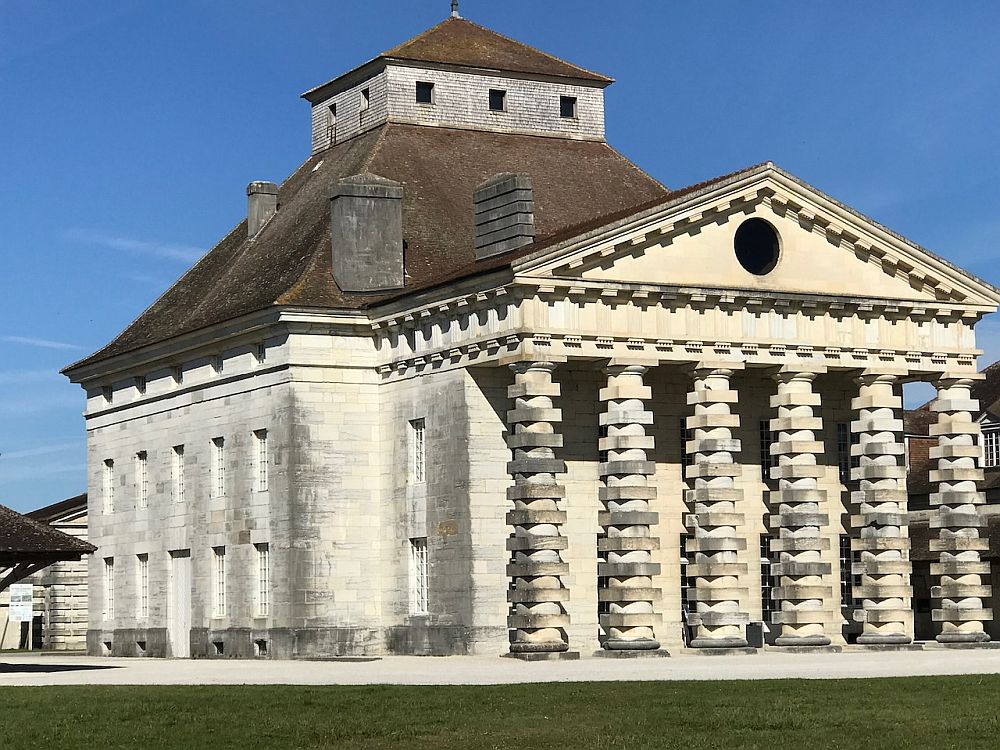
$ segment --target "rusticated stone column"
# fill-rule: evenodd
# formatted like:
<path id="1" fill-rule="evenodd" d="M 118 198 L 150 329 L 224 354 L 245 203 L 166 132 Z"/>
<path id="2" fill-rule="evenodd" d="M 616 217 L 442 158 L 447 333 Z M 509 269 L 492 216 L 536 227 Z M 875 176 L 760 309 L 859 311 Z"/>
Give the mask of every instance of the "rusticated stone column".
<path id="1" fill-rule="evenodd" d="M 821 369 L 812 370 L 786 369 L 776 374 L 777 394 L 770 399 L 771 408 L 777 408 L 777 418 L 770 420 L 770 428 L 778 437 L 771 450 L 778 458 L 778 465 L 771 468 L 771 477 L 778 480 L 778 490 L 771 492 L 771 505 L 779 511 L 769 519 L 779 535 L 771 540 L 771 551 L 777 554 L 777 561 L 772 567 L 772 574 L 779 577 L 779 585 L 774 588 L 773 597 L 780 602 L 780 608 L 772 617 L 772 621 L 782 626 L 775 643 L 782 646 L 823 646 L 831 643 L 826 624 L 841 620 L 839 612 L 834 616 L 826 603 L 833 600 L 830 564 L 823 561 L 823 552 L 830 549 L 830 541 L 822 536 L 822 530 L 830 523 L 826 511 L 826 491 L 819 488 L 818 483 L 826 471 L 816 460 L 825 448 L 815 435 L 822 430 L 822 419 L 815 414 L 820 404 L 820 395 L 812 390 L 813 380 Z"/>
<path id="2" fill-rule="evenodd" d="M 852 469 L 852 478 L 860 482 L 858 490 L 851 494 L 859 512 L 851 517 L 851 525 L 860 532 L 852 542 L 852 549 L 858 551 L 858 560 L 852 566 L 852 573 L 861 575 L 861 584 L 853 589 L 854 598 L 861 600 L 862 609 L 854 614 L 863 624 L 863 631 L 856 641 L 861 644 L 904 644 L 912 642 L 913 628 L 911 597 L 907 502 L 905 475 L 904 445 L 901 439 L 903 424 L 900 415 L 902 400 L 895 392 L 896 376 L 889 374 L 865 374 L 855 380 L 859 385 L 859 395 L 850 403 L 857 417 L 850 425 L 857 438 L 850 452 L 859 459 L 859 466 Z"/>
<path id="3" fill-rule="evenodd" d="M 516 381 L 507 389 L 515 407 L 507 413 L 509 432 L 507 440 L 514 456 L 507 468 L 515 482 L 506 492 L 514 507 L 507 515 L 507 523 L 514 528 L 507 545 L 512 554 L 507 573 L 512 582 L 507 596 L 511 606 L 508 622 L 511 633 L 510 655 L 523 655 L 565 652 L 569 647 L 565 629 L 570 623 L 563 603 L 570 597 L 562 577 L 570 570 L 560 553 L 569 546 L 561 531 L 567 515 L 558 506 L 565 493 L 565 487 L 557 482 L 556 475 L 565 472 L 564 462 L 556 457 L 556 450 L 563 446 L 562 437 L 554 427 L 561 421 L 561 410 L 553 407 L 553 398 L 560 394 L 560 386 L 551 378 L 556 363 L 537 361 L 511 365 Z"/>
<path id="4" fill-rule="evenodd" d="M 606 583 L 598 592 L 600 601 L 608 603 L 609 611 L 599 617 L 604 634 L 603 647 L 609 650 L 654 650 L 660 648 L 654 632 L 660 618 L 654 609 L 661 592 L 652 585 L 652 576 L 659 573 L 660 566 L 652 561 L 652 551 L 659 549 L 659 539 L 651 533 L 651 527 L 657 523 L 658 515 L 649 509 L 657 490 L 646 478 L 655 473 L 655 463 L 647 459 L 647 451 L 652 450 L 654 438 L 646 433 L 646 425 L 653 424 L 653 413 L 645 409 L 644 400 L 651 399 L 651 389 L 642 382 L 648 367 L 640 365 L 611 365 L 606 369 L 608 376 L 607 387 L 600 390 L 600 399 L 606 406 L 599 420 L 607 435 L 599 440 L 602 459 L 599 468 L 602 485 L 599 492 L 604 509 L 599 518 L 602 530 L 597 546 L 605 561 L 599 563 L 599 575 Z"/>
<path id="5" fill-rule="evenodd" d="M 933 620 L 942 623 L 942 631 L 936 638 L 941 643 L 969 643 L 989 641 L 982 622 L 992 620 L 992 610 L 985 607 L 983 599 L 991 596 L 991 587 L 982 583 L 981 576 L 989 574 L 989 564 L 981 561 L 980 552 L 988 549 L 988 539 L 979 534 L 985 523 L 977 507 L 986 501 L 978 486 L 983 478 L 982 468 L 978 468 L 980 425 L 973 421 L 972 414 L 978 410 L 978 401 L 971 398 L 970 390 L 973 380 L 963 378 L 949 378 L 939 381 L 937 398 L 929 408 L 938 414 L 938 422 L 930 427 L 930 436 L 938 436 L 938 446 L 931 449 L 931 458 L 938 460 L 937 469 L 930 472 L 930 481 L 938 483 L 938 492 L 931 494 L 930 501 L 936 508 L 931 517 L 930 526 L 939 529 L 938 539 L 931 542 L 931 550 L 940 552 L 939 562 L 931 565 L 931 574 L 939 577 L 939 585 L 932 587 L 931 597 L 939 601 L 939 607 L 931 611 Z"/>
<path id="6" fill-rule="evenodd" d="M 686 543 L 689 563 L 686 571 L 695 584 L 689 595 L 693 608 L 688 617 L 688 624 L 697 628 L 691 646 L 699 648 L 746 647 L 746 625 L 750 616 L 741 610 L 741 601 L 747 594 L 742 576 L 747 572 L 746 564 L 738 562 L 738 550 L 745 548 L 745 540 L 738 537 L 738 528 L 744 525 L 745 517 L 741 510 L 742 490 L 736 488 L 735 479 L 742 472 L 735 459 L 741 448 L 739 440 L 734 438 L 732 431 L 739 426 L 739 416 L 731 412 L 731 405 L 738 403 L 738 393 L 729 386 L 734 369 L 743 369 L 740 363 L 701 363 L 694 370 L 694 388 L 688 395 L 688 403 L 694 406 L 694 414 L 687 418 L 686 425 L 695 432 L 688 444 L 689 452 L 694 452 L 694 463 L 686 469 L 686 477 L 693 481 L 693 489 L 686 491 L 686 497 L 692 512 L 685 518 L 691 534 Z"/>

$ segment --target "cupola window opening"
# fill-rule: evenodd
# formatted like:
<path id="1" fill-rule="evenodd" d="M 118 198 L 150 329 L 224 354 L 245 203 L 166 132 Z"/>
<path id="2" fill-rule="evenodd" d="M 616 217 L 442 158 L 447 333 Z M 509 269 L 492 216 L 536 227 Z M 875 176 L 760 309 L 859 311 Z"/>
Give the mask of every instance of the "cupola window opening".
<path id="1" fill-rule="evenodd" d="M 577 97 L 571 96 L 560 96 L 560 117 L 566 119 L 577 118 Z"/>
<path id="2" fill-rule="evenodd" d="M 489 111 L 506 111 L 506 91 L 499 89 L 489 89 Z"/>
<path id="3" fill-rule="evenodd" d="M 434 102 L 434 83 L 430 82 L 418 81 L 416 83 L 416 102 L 419 104 L 423 104 L 432 105 Z"/>
<path id="4" fill-rule="evenodd" d="M 743 222 L 736 231 L 734 239 L 734 248 L 737 259 L 742 267 L 750 273 L 760 276 L 770 273 L 776 267 L 780 254 L 779 236 L 773 226 L 765 220 L 758 218 L 750 218 Z"/>

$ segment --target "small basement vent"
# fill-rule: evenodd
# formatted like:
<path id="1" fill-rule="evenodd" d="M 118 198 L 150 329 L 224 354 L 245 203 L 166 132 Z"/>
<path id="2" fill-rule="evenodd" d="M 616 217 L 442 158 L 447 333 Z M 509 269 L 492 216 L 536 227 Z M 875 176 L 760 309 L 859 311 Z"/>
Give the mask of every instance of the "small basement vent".
<path id="1" fill-rule="evenodd" d="M 533 192 L 530 177 L 522 173 L 503 173 L 494 176 L 476 188 L 474 195 L 475 227 L 475 252 L 477 260 L 498 255 L 533 243 L 535 238 Z"/>

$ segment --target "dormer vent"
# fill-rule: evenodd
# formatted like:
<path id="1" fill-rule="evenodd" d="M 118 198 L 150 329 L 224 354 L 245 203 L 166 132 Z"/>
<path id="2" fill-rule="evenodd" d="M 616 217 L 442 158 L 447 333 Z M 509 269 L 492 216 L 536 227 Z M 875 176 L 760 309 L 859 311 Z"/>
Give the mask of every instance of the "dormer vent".
<path id="1" fill-rule="evenodd" d="M 263 181 L 253 181 L 247 186 L 248 206 L 247 214 L 248 228 L 248 238 L 254 238 L 277 210 L 278 204 L 278 188 L 275 183 Z"/>
<path id="2" fill-rule="evenodd" d="M 477 260 L 495 256 L 531 244 L 535 238 L 533 192 L 530 176 L 522 173 L 502 173 L 494 176 L 477 187 L 474 193 L 475 233 L 474 247 Z"/>
<path id="3" fill-rule="evenodd" d="M 339 179 L 333 185 L 330 192 L 331 215 L 332 267 L 335 279 L 342 290 L 349 292 L 375 292 L 403 288 L 402 188 L 401 184 L 371 173 L 364 173 Z"/>

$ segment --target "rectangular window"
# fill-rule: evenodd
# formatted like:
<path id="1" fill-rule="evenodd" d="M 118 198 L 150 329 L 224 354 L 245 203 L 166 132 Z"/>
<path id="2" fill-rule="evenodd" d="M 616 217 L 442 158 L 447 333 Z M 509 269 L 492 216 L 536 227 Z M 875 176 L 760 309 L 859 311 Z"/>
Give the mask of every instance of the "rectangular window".
<path id="1" fill-rule="evenodd" d="M 679 426 L 680 452 L 680 462 L 683 469 L 694 464 L 694 455 L 688 451 L 687 443 L 694 439 L 694 430 L 686 426 L 686 418 L 681 416 Z"/>
<path id="2" fill-rule="evenodd" d="M 256 479 L 256 490 L 265 492 L 268 488 L 268 463 L 267 430 L 265 429 L 253 431 L 254 439 L 256 447 L 254 472 Z"/>
<path id="3" fill-rule="evenodd" d="M 114 597 L 115 591 L 114 568 L 114 557 L 104 558 L 104 615 L 105 619 L 114 619 Z"/>
<path id="4" fill-rule="evenodd" d="M 433 104 L 434 94 L 434 84 L 431 82 L 416 81 L 416 85 L 415 94 L 416 102 L 422 104 Z"/>
<path id="5" fill-rule="evenodd" d="M 777 457 L 771 454 L 771 447 L 775 441 L 775 437 L 770 428 L 770 424 L 769 420 L 760 420 L 759 425 L 759 457 L 761 472 L 761 477 L 764 482 L 770 480 L 770 469 L 778 464 Z"/>
<path id="6" fill-rule="evenodd" d="M 770 624 L 772 614 L 776 611 L 775 602 L 772 596 L 776 583 L 776 579 L 771 573 L 771 561 L 769 543 L 770 537 L 766 535 L 761 535 L 759 545 L 760 572 L 761 590 L 761 603 L 762 621 Z"/>
<path id="7" fill-rule="evenodd" d="M 337 122 L 337 107 L 336 103 L 333 103 L 328 106 L 328 123 L 331 128 L 335 127 Z"/>
<path id="8" fill-rule="evenodd" d="M 214 617 L 221 618 L 226 616 L 226 550 L 224 546 L 222 547 L 213 547 L 213 601 Z"/>
<path id="9" fill-rule="evenodd" d="M 427 543 L 426 537 L 410 539 L 410 598 L 412 614 L 426 614 L 428 610 L 428 576 Z"/>
<path id="10" fill-rule="evenodd" d="M 212 367 L 214 375 L 221 375 L 224 370 L 224 358 L 220 355 L 215 355 L 212 360 Z"/>
<path id="11" fill-rule="evenodd" d="M 690 604 L 688 596 L 693 586 L 693 582 L 687 573 L 688 569 L 689 559 L 686 547 L 686 543 L 689 537 L 689 534 L 681 534 L 679 538 L 680 568 L 680 607 L 682 615 L 682 627 L 686 628 L 687 624 L 687 615 L 690 609 Z"/>
<path id="12" fill-rule="evenodd" d="M 137 507 L 143 509 L 148 507 L 148 464 L 146 451 L 141 451 L 135 454 L 135 464 L 136 474 L 135 478 L 137 498 Z"/>
<path id="13" fill-rule="evenodd" d="M 212 497 L 219 498 L 225 497 L 226 490 L 225 473 L 225 442 L 223 437 L 212 438 L 211 483 Z"/>
<path id="14" fill-rule="evenodd" d="M 146 394 L 147 385 L 146 376 L 136 376 L 134 380 L 135 386 L 137 392 L 140 396 Z"/>
<path id="15" fill-rule="evenodd" d="M 266 360 L 266 347 L 265 343 L 261 342 L 257 344 L 255 357 L 256 359 L 256 364 L 259 366 L 265 364 Z"/>
<path id="16" fill-rule="evenodd" d="M 172 378 L 175 386 L 179 386 L 183 384 L 183 370 L 182 366 L 174 366 L 171 371 L 172 373 Z"/>
<path id="17" fill-rule="evenodd" d="M 852 590 L 853 574 L 852 567 L 853 557 L 851 547 L 851 536 L 842 534 L 839 538 L 840 580 L 841 606 L 846 607 L 852 606 L 853 602 Z"/>
<path id="18" fill-rule="evenodd" d="M 137 615 L 140 619 L 148 617 L 148 554 L 139 554 L 137 557 L 137 578 L 138 600 L 138 611 Z"/>
<path id="19" fill-rule="evenodd" d="M 836 424 L 837 440 L 837 455 L 840 481 L 844 484 L 848 483 L 850 479 L 851 460 L 850 449 L 851 444 L 849 423 L 839 422 Z"/>
<path id="20" fill-rule="evenodd" d="M 106 459 L 103 463 L 103 478 L 102 485 L 103 507 L 104 513 L 112 513 L 114 509 L 114 463 L 113 459 Z"/>
<path id="21" fill-rule="evenodd" d="M 105 386 L 102 386 L 102 396 L 104 400 L 107 405 L 111 405 L 113 402 L 113 387 L 109 385 Z"/>
<path id="22" fill-rule="evenodd" d="M 505 111 L 506 107 L 506 91 L 498 89 L 489 89 L 489 109 L 492 111 Z"/>
<path id="23" fill-rule="evenodd" d="M 255 545 L 257 557 L 256 576 L 256 616 L 265 617 L 269 615 L 269 595 L 270 579 L 269 556 L 269 545 L 265 543 Z"/>
<path id="24" fill-rule="evenodd" d="M 426 466 L 425 453 L 425 421 L 422 417 L 421 419 L 410 420 L 411 436 L 411 448 L 410 452 L 411 466 L 411 476 L 414 482 L 421 483 L 425 481 L 425 470 Z"/>
<path id="25" fill-rule="evenodd" d="M 360 110 L 362 113 L 370 108 L 370 88 L 366 88 L 361 90 L 361 97 Z"/>
<path id="26" fill-rule="evenodd" d="M 983 467 L 994 467 L 1000 465 L 1000 430 L 991 429 L 983 432 L 982 436 L 983 446 Z"/>
<path id="27" fill-rule="evenodd" d="M 572 96 L 560 96 L 560 118 L 577 118 L 577 98 Z"/>
<path id="28" fill-rule="evenodd" d="M 185 481 L 184 448 L 183 444 L 172 447 L 172 476 L 173 498 L 175 502 L 183 502 L 185 498 Z"/>

